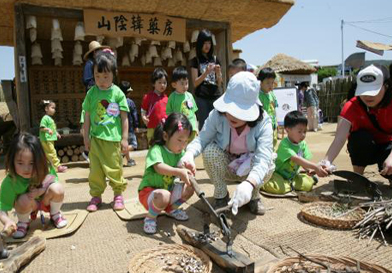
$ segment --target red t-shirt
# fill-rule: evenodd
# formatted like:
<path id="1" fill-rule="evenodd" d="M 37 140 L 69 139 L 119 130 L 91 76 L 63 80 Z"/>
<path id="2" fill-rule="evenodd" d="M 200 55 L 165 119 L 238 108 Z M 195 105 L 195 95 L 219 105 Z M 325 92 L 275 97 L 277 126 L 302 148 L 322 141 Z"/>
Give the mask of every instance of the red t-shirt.
<path id="1" fill-rule="evenodd" d="M 149 119 L 149 124 L 148 122 L 147 128 L 156 128 L 160 121 L 161 123 L 162 118 L 166 117 L 166 107 L 168 100 L 167 94 L 163 94 L 159 95 L 154 91 L 152 91 L 144 95 L 141 108 L 145 111 L 146 111 L 146 114 Z"/>
<path id="2" fill-rule="evenodd" d="M 387 132 L 391 132 L 390 134 L 384 133 L 375 128 L 368 116 L 364 107 L 360 103 L 358 97 L 354 97 L 345 104 L 341 112 L 340 116 L 347 120 L 351 123 L 351 132 L 358 131 L 356 130 L 363 129 L 369 131 L 373 136 L 376 143 L 380 144 L 384 144 L 392 141 L 392 103 L 390 103 L 387 107 L 374 109 L 370 109 L 370 113 L 375 116 L 379 125 L 383 130 Z"/>

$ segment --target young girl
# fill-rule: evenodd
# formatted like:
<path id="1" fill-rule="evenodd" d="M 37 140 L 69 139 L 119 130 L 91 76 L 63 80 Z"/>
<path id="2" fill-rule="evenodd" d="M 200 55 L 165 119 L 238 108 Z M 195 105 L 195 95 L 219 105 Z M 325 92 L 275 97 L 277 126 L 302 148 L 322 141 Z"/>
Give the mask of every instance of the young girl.
<path id="1" fill-rule="evenodd" d="M 212 40 L 212 33 L 208 30 L 201 30 L 199 33 L 196 44 L 196 57 L 191 60 L 191 74 L 193 83 L 195 90 L 196 101 L 198 106 L 197 117 L 199 124 L 199 131 L 203 126 L 205 121 L 209 115 L 210 111 L 213 110 L 213 103 L 221 94 L 219 87 L 222 83 L 222 75 L 219 61 L 214 54 L 214 46 Z"/>
<path id="2" fill-rule="evenodd" d="M 146 158 L 146 167 L 144 175 L 140 185 L 138 189 L 139 193 L 139 199 L 148 212 L 148 214 L 144 221 L 144 230 L 146 234 L 155 234 L 157 229 L 156 219 L 158 214 L 163 210 L 167 211 L 167 215 L 181 221 L 185 221 L 189 218 L 185 211 L 178 209 L 180 205 L 190 198 L 194 192 L 189 180 L 190 170 L 177 167 L 178 162 L 183 155 L 190 135 L 192 131 L 192 127 L 186 116 L 180 113 L 172 113 L 167 119 L 159 124 L 154 132 L 154 136 L 151 147 Z M 179 177 L 186 184 L 176 183 L 174 182 L 175 177 Z"/>
<path id="3" fill-rule="evenodd" d="M 153 136 L 154 130 L 160 122 L 162 118 L 166 117 L 166 107 L 168 100 L 168 96 L 164 93 L 167 87 L 168 76 L 166 71 L 162 68 L 156 68 L 153 73 L 151 80 L 154 90 L 144 95 L 142 102 L 141 109 L 141 116 L 143 121 L 147 127 L 147 137 L 149 144 Z"/>
<path id="4" fill-rule="evenodd" d="M 53 101 L 49 100 L 44 100 L 40 103 L 43 105 L 46 115 L 41 119 L 40 126 L 40 130 L 39 137 L 44 151 L 48 159 L 57 170 L 59 172 L 64 172 L 67 170 L 67 166 L 60 165 L 60 162 L 57 156 L 56 150 L 54 146 L 54 141 L 62 137 L 60 135 L 56 130 L 56 125 L 52 117 L 55 113 L 56 109 L 56 105 Z"/>
<path id="5" fill-rule="evenodd" d="M 260 215 L 265 214 L 265 209 L 260 199 L 259 190 L 263 183 L 268 180 L 274 169 L 274 163 L 272 143 L 273 135 L 271 120 L 262 107 L 259 98 L 260 83 L 251 72 L 239 72 L 230 79 L 227 89 L 224 95 L 214 102 L 214 109 L 210 114 L 201 132 L 187 147 L 184 157 L 180 160 L 180 164 L 185 166 L 194 172 L 195 168 L 194 158 L 203 152 L 203 160 L 206 171 L 215 187 L 214 195 L 216 208 L 228 205 L 229 196 L 225 180 L 242 181 L 237 187 L 229 204 L 233 204 L 232 211 L 235 215 L 239 207 L 248 204 L 251 212 Z"/>
<path id="6" fill-rule="evenodd" d="M 67 221 L 62 215 L 60 211 L 64 197 L 64 190 L 58 179 L 56 172 L 46 157 L 38 138 L 28 133 L 21 133 L 12 140 L 8 154 L 6 156 L 5 168 L 7 175 L 1 183 L 0 196 L 0 220 L 4 226 L 4 230 L 13 229 L 14 231 L 13 238 L 21 238 L 25 237 L 30 223 L 30 215 L 34 218 L 38 210 L 42 210 L 50 213 L 50 218 L 56 228 L 62 228 L 67 225 Z M 16 225 L 8 216 L 8 211 L 11 211 L 14 206 L 18 220 Z"/>
<path id="7" fill-rule="evenodd" d="M 109 184 L 112 188 L 114 192 L 114 201 L 113 210 L 124 210 L 124 202 L 122 194 L 126 187 L 126 182 L 123 177 L 122 158 L 121 152 L 124 153 L 128 151 L 128 121 L 127 112 L 129 111 L 124 93 L 122 92 L 120 88 L 113 84 L 113 79 L 117 72 L 117 65 L 114 53 L 105 48 L 104 50 L 98 53 L 94 61 L 94 71 L 95 85 L 88 92 L 83 103 L 83 110 L 85 111 L 84 126 L 84 139 L 85 149 L 89 150 L 90 170 L 89 178 L 90 194 L 92 198 L 87 208 L 88 211 L 92 212 L 96 211 L 102 202 L 101 196 L 106 187 L 106 177 L 109 181 Z"/>

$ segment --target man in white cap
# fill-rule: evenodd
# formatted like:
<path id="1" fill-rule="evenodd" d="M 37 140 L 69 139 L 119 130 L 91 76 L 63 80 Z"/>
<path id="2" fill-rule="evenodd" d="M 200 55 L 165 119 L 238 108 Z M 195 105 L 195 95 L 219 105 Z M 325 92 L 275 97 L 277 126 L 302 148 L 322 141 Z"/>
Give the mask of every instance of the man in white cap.
<path id="1" fill-rule="evenodd" d="M 348 139 L 347 147 L 350 156 L 354 171 L 363 175 L 366 166 L 374 164 L 378 164 L 380 174 L 391 181 L 392 175 L 392 124 L 391 120 L 392 114 L 392 83 L 390 77 L 390 73 L 385 66 L 370 65 L 359 72 L 357 76 L 357 86 L 354 97 L 345 104 L 340 114 L 341 119 L 338 125 L 335 137 L 324 159 L 320 164 L 324 165 L 327 169 L 331 167 L 331 163 L 336 158 Z"/>
<path id="2" fill-rule="evenodd" d="M 249 72 L 239 72 L 230 79 L 226 93 L 213 103 L 214 107 L 205 123 L 201 133 L 188 146 L 185 154 L 179 163 L 195 172 L 194 158 L 202 152 L 206 171 L 215 187 L 214 193 L 215 203 L 215 208 L 231 205 L 233 214 L 237 214 L 238 208 L 247 204 L 253 214 L 263 215 L 265 211 L 259 192 L 261 186 L 274 170 L 272 140 L 273 136 L 271 120 L 262 107 L 258 97 L 260 84 L 255 75 Z M 226 181 L 240 181 L 230 201 Z"/>

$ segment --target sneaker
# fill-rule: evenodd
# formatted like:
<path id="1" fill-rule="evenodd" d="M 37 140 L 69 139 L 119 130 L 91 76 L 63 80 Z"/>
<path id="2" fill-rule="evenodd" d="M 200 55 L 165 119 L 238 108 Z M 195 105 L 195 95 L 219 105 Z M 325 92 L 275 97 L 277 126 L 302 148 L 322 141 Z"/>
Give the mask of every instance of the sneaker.
<path id="1" fill-rule="evenodd" d="M 102 203 L 102 199 L 99 197 L 93 197 L 90 201 L 90 202 L 87 208 L 87 211 L 92 212 L 93 212 L 97 211 L 99 207 Z"/>
<path id="2" fill-rule="evenodd" d="M 148 234 L 155 234 L 157 231 L 157 224 L 156 219 L 145 218 L 144 222 L 144 226 L 143 228 L 145 233 Z"/>
<path id="3" fill-rule="evenodd" d="M 61 166 L 58 166 L 57 171 L 61 173 L 66 172 L 66 170 L 69 168 L 63 165 L 59 165 Z"/>
<path id="4" fill-rule="evenodd" d="M 185 211 L 180 209 L 175 209 L 177 210 L 174 210 L 167 214 L 167 216 L 168 216 L 177 220 L 182 221 L 186 221 L 190 218 L 189 217 Z"/>
<path id="5" fill-rule="evenodd" d="M 90 153 L 87 151 L 83 151 L 82 154 L 83 158 L 89 163 L 90 163 L 88 155 Z"/>
<path id="6" fill-rule="evenodd" d="M 129 167 L 136 166 L 136 164 L 135 160 L 131 159 L 127 162 L 127 165 L 125 165 Z"/>
<path id="7" fill-rule="evenodd" d="M 255 199 L 250 201 L 248 204 L 248 206 L 251 212 L 252 213 L 256 215 L 264 215 L 266 210 L 263 204 L 263 203 L 260 198 L 259 199 Z"/>
<path id="8" fill-rule="evenodd" d="M 229 199 L 229 194 L 227 194 L 224 198 L 220 198 L 220 199 L 215 198 L 215 202 L 213 206 L 214 210 L 216 210 L 224 207 L 227 206 L 230 198 Z"/>
<path id="9" fill-rule="evenodd" d="M 16 239 L 20 239 L 25 237 L 29 228 L 30 223 L 26 222 L 22 222 L 18 221 L 17 225 L 17 229 L 16 232 L 13 233 L 13 238 Z"/>
<path id="10" fill-rule="evenodd" d="M 122 210 L 125 208 L 123 196 L 121 195 L 116 195 L 114 198 L 113 203 L 114 201 L 113 208 L 113 209 L 117 211 Z"/>
<path id="11" fill-rule="evenodd" d="M 64 228 L 68 224 L 67 220 L 64 218 L 60 212 L 50 216 L 51 221 L 57 229 Z"/>

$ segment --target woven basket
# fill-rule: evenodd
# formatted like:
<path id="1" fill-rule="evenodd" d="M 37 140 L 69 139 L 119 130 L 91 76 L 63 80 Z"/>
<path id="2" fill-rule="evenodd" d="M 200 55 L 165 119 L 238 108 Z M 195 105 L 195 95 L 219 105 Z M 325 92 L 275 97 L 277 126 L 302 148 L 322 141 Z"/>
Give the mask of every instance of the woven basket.
<path id="1" fill-rule="evenodd" d="M 346 257 L 333 257 L 321 255 L 307 255 L 305 256 L 315 261 L 323 263 L 329 266 L 336 271 L 343 272 L 353 272 L 357 267 L 357 263 L 359 263 L 361 273 L 392 273 L 391 271 L 380 266 L 368 263 L 357 261 L 353 259 Z M 325 267 L 309 261 L 303 258 L 297 257 L 290 257 L 282 260 L 271 266 L 266 273 L 275 273 L 298 272 L 320 272 L 319 269 L 323 269 L 326 270 Z M 303 270 L 305 266 L 307 270 Z M 352 271 L 348 271 L 349 268 Z"/>
<path id="2" fill-rule="evenodd" d="M 137 254 L 131 259 L 129 266 L 129 273 L 144 273 L 173 272 L 180 272 L 187 273 L 192 272 L 203 273 L 207 273 L 211 272 L 212 266 L 210 259 L 205 253 L 198 249 L 188 245 L 169 244 L 171 245 L 165 245 L 159 246 L 153 249 L 148 249 Z M 182 262 L 182 258 L 188 260 L 192 258 L 200 265 L 196 267 L 200 270 L 191 271 L 186 268 L 186 263 Z M 187 264 L 190 265 L 195 265 L 194 261 Z"/>
<path id="3" fill-rule="evenodd" d="M 303 218 L 312 223 L 321 226 L 337 229 L 352 229 L 357 223 L 363 219 L 366 212 L 359 207 L 353 210 L 348 210 L 347 213 L 342 212 L 340 215 L 335 216 L 331 216 L 331 212 L 335 209 L 333 208 L 341 205 L 331 202 L 314 202 L 304 205 L 301 211 Z"/>

